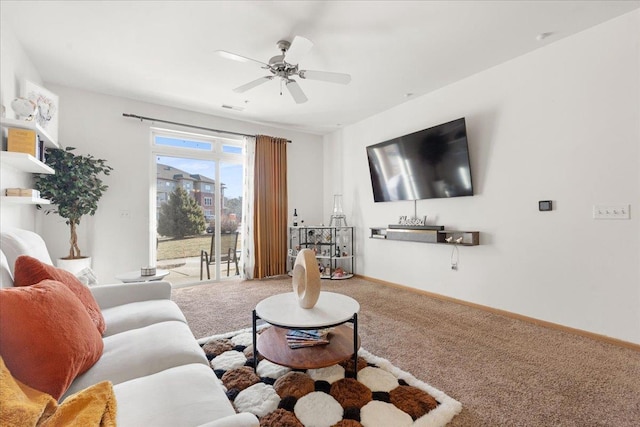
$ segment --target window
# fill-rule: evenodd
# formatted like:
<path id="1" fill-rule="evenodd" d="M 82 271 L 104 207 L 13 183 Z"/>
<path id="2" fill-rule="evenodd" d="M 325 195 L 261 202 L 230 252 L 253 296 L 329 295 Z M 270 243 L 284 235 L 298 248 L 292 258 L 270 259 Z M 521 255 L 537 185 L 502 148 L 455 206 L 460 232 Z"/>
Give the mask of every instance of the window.
<path id="1" fill-rule="evenodd" d="M 155 140 L 155 144 L 158 145 L 173 147 L 185 148 L 198 150 L 211 151 L 212 145 L 210 142 L 198 141 L 160 136 L 156 136 Z"/>
<path id="2" fill-rule="evenodd" d="M 242 154 L 242 148 L 241 146 L 233 145 L 223 145 L 222 147 L 222 151 L 225 153 Z"/>
<path id="3" fill-rule="evenodd" d="M 211 206 L 213 205 L 211 197 L 204 197 L 204 206 Z"/>

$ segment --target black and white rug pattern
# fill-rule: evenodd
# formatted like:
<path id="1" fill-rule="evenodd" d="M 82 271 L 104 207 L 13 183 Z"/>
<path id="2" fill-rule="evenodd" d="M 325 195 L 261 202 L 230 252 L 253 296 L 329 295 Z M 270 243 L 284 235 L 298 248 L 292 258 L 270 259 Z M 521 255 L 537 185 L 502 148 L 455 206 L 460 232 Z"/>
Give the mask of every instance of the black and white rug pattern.
<path id="1" fill-rule="evenodd" d="M 253 370 L 252 337 L 251 328 L 199 340 L 213 369 L 237 412 L 250 412 L 259 417 L 261 426 L 288 427 L 333 427 L 400 427 L 409 426 L 432 427 L 444 426 L 463 409 L 461 403 L 437 389 L 392 365 L 388 360 L 376 356 L 363 349 L 358 350 L 358 369 L 357 382 L 353 377 L 352 359 L 323 369 L 295 370 L 260 359 L 256 375 Z"/>

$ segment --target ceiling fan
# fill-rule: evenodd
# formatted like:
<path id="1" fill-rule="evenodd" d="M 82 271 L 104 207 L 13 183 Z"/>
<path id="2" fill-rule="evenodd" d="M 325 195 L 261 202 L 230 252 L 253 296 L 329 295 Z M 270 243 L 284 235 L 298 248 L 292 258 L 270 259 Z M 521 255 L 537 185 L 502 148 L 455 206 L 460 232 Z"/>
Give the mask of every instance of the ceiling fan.
<path id="1" fill-rule="evenodd" d="M 259 78 L 232 90 L 237 93 L 243 93 L 255 87 L 279 77 L 281 84 L 281 95 L 283 83 L 297 104 L 305 103 L 308 99 L 296 81 L 292 77 L 297 76 L 302 79 L 316 80 L 341 84 L 348 84 L 351 80 L 351 76 L 348 74 L 322 71 L 304 70 L 299 69 L 298 64 L 301 58 L 309 52 L 313 48 L 313 43 L 309 40 L 300 36 L 295 36 L 292 42 L 281 40 L 276 43 L 282 54 L 273 57 L 266 63 L 240 55 L 222 50 L 217 50 L 216 53 L 225 58 L 243 62 L 252 62 L 260 64 L 263 69 L 267 70 L 272 74 Z"/>

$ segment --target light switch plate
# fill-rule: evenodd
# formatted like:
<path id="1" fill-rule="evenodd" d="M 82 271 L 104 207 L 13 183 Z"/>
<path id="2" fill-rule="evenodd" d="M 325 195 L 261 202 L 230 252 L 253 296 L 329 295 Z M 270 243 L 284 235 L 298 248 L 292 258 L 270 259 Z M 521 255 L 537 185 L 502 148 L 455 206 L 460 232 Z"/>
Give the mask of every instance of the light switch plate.
<path id="1" fill-rule="evenodd" d="M 593 219 L 630 219 L 630 204 L 608 204 L 606 205 L 593 205 Z"/>

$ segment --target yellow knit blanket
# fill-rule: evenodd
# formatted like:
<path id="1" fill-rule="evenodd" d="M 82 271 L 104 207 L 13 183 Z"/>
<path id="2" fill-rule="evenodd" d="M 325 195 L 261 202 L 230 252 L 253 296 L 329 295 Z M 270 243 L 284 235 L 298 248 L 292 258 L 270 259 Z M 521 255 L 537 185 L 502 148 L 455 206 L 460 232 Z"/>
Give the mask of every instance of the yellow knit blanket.
<path id="1" fill-rule="evenodd" d="M 70 426 L 102 426 L 107 427 L 116 426 L 116 401 L 111 382 L 106 381 L 99 383 L 66 398 L 60 406 L 52 396 L 34 389 L 13 378 L 0 356 L 0 426 L 41 426 L 45 427 Z"/>

